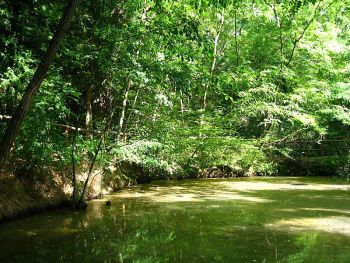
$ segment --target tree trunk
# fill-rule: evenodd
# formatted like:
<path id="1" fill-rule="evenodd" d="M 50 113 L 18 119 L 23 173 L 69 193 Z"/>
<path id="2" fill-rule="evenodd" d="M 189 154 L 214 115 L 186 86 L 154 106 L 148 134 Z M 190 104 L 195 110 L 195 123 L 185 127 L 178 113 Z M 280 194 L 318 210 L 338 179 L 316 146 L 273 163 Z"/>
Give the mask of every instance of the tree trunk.
<path id="1" fill-rule="evenodd" d="M 303 29 L 303 30 L 299 37 L 294 40 L 293 43 L 293 47 L 290 55 L 287 61 L 285 66 L 288 67 L 292 61 L 295 51 L 299 43 L 303 37 L 305 35 L 306 31 L 316 18 L 317 15 L 319 11 L 319 9 L 321 2 L 319 2 L 316 7 L 316 8 L 312 17 Z"/>
<path id="2" fill-rule="evenodd" d="M 128 101 L 129 92 L 131 87 L 132 81 L 131 82 L 131 77 L 128 77 L 127 83 L 127 87 L 125 92 L 124 95 L 124 99 L 123 99 L 121 115 L 119 121 L 118 134 L 117 139 L 119 140 L 122 133 L 125 116 L 127 103 Z"/>
<path id="3" fill-rule="evenodd" d="M 122 104 L 122 109 L 119 121 L 118 134 L 117 139 L 119 140 L 122 134 L 124 126 L 126 111 L 129 98 L 129 95 L 132 84 L 132 77 L 130 74 L 127 79 L 127 83 L 123 101 Z M 149 6 L 147 6 L 147 0 L 145 0 L 144 3 L 144 8 L 142 12 L 141 17 L 140 25 L 145 22 L 147 18 L 147 14 L 149 10 Z M 139 59 L 140 55 L 142 42 L 142 38 L 141 37 L 138 41 L 136 52 L 136 61 Z M 136 98 L 137 100 L 137 96 L 136 94 Z M 138 95 L 138 90 L 137 93 Z"/>
<path id="4" fill-rule="evenodd" d="M 284 60 L 284 45 L 283 26 L 283 22 L 282 18 L 279 14 L 279 13 L 276 7 L 276 2 L 270 3 L 266 0 L 263 0 L 272 10 L 274 14 L 274 17 L 276 21 L 276 25 L 279 32 L 279 44 L 280 62 L 280 74 L 281 74 L 283 70 Z"/>
<path id="5" fill-rule="evenodd" d="M 76 181 L 76 176 L 75 157 L 75 152 L 74 154 L 75 148 L 76 139 L 78 132 L 78 119 L 77 121 L 76 128 L 74 134 L 73 141 L 72 139 L 71 152 L 72 170 L 72 183 L 73 187 L 72 198 L 72 207 L 74 211 L 76 209 L 77 195 L 76 197 L 77 192 Z"/>
<path id="6" fill-rule="evenodd" d="M 91 163 L 89 167 L 88 173 L 84 183 L 83 188 L 78 201 L 74 206 L 74 209 L 79 209 L 84 208 L 85 198 L 86 193 L 88 184 L 91 176 L 92 175 L 94 166 L 96 162 L 98 156 L 101 151 L 102 145 L 105 140 L 106 137 L 109 129 L 111 125 L 115 111 L 115 106 L 108 121 L 107 117 L 106 120 L 106 124 L 104 129 L 100 137 L 98 145 L 94 152 L 93 157 Z"/>
<path id="7" fill-rule="evenodd" d="M 135 109 L 138 98 L 139 92 L 140 92 L 140 88 L 139 87 L 136 91 L 136 95 L 135 95 L 134 99 L 130 112 L 126 121 L 125 122 L 124 129 L 126 130 L 128 125 L 129 125 L 131 118 L 133 114 L 133 111 L 131 110 Z M 124 133 L 124 140 L 128 139 L 127 138 L 127 133 Z"/>
<path id="8" fill-rule="evenodd" d="M 180 90 L 180 108 L 182 115 L 185 111 L 185 108 L 183 100 L 183 93 L 181 89 Z"/>
<path id="9" fill-rule="evenodd" d="M 204 92 L 202 108 L 201 110 L 202 112 L 200 119 L 200 126 L 204 125 L 204 117 L 207 105 L 207 99 L 209 88 L 209 86 L 211 82 L 216 68 L 219 49 L 220 36 L 223 30 L 224 25 L 225 21 L 224 11 L 222 11 L 220 25 L 216 35 L 215 38 L 214 42 L 213 59 L 210 71 L 210 78 L 206 83 L 204 88 Z"/>
<path id="10" fill-rule="evenodd" d="M 237 22 L 237 11 L 238 7 L 236 7 L 234 14 L 234 24 L 235 38 L 234 36 L 235 40 L 235 44 L 236 60 L 236 67 L 238 70 L 239 64 L 239 56 L 238 39 Z"/>
<path id="11" fill-rule="evenodd" d="M 87 130 L 92 130 L 93 129 L 93 125 L 92 118 L 93 118 L 92 111 L 92 100 L 93 92 L 93 88 L 90 84 L 90 86 L 88 86 L 86 93 L 85 101 L 86 113 L 85 122 L 85 126 Z M 86 137 L 91 138 L 92 138 L 92 133 L 91 133 L 88 131 L 86 133 Z"/>
<path id="12" fill-rule="evenodd" d="M 16 137 L 19 131 L 24 118 L 30 107 L 33 99 L 45 77 L 47 72 L 56 52 L 57 52 L 59 44 L 63 37 L 66 28 L 72 15 L 78 0 L 69 0 L 57 29 L 50 43 L 47 51 L 40 63 L 20 102 L 12 119 L 5 133 L 0 149 L 0 169 L 4 168 L 7 160 L 11 152 Z"/>

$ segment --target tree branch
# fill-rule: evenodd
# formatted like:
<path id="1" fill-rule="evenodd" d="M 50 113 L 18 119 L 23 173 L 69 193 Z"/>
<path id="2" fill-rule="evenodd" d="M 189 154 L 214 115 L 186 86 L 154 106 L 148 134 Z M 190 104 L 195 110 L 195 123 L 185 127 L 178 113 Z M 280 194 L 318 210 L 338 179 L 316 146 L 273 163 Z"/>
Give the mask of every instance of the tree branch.
<path id="1" fill-rule="evenodd" d="M 319 10 L 318 9 L 320 5 L 321 2 L 318 2 L 318 5 L 317 5 L 314 13 L 312 18 L 311 18 L 307 24 L 303 29 L 302 32 L 299 37 L 294 40 L 293 45 L 292 51 L 286 64 L 286 66 L 287 68 L 290 64 L 293 58 L 295 51 L 297 47 L 297 46 L 305 34 L 307 29 L 309 28 L 312 23 L 315 19 Z"/>

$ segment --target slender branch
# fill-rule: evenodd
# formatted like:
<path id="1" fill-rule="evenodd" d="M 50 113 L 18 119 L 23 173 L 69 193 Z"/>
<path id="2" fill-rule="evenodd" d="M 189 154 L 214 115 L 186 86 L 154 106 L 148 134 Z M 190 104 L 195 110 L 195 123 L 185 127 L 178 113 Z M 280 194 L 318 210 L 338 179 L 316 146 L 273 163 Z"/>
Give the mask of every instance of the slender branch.
<path id="1" fill-rule="evenodd" d="M 307 128 L 304 128 L 300 129 L 290 134 L 289 134 L 282 138 L 278 140 L 267 142 L 265 143 L 268 145 L 279 144 L 277 143 L 285 142 L 291 137 L 295 136 L 297 134 L 302 131 L 307 130 Z"/>
<path id="2" fill-rule="evenodd" d="M 286 66 L 287 68 L 290 64 L 293 58 L 295 51 L 297 47 L 297 46 L 305 34 L 307 30 L 315 19 L 316 19 L 317 14 L 319 10 L 319 7 L 321 2 L 318 2 L 318 5 L 317 5 L 314 13 L 312 18 L 311 18 L 303 29 L 302 32 L 299 37 L 294 40 L 293 45 L 292 51 L 286 64 Z"/>
<path id="3" fill-rule="evenodd" d="M 102 134 L 101 135 L 98 145 L 96 149 L 91 163 L 89 168 L 87 177 L 85 181 L 84 185 L 78 204 L 81 205 L 84 198 L 88 183 L 90 178 L 95 164 L 99 153 L 101 149 L 102 144 L 105 139 L 107 132 L 112 122 L 115 111 L 115 107 L 108 122 L 107 120 L 107 122 L 105 128 Z"/>
<path id="4" fill-rule="evenodd" d="M 201 108 L 202 113 L 200 119 L 200 125 L 202 126 L 204 123 L 204 115 L 206 110 L 207 102 L 207 98 L 209 89 L 209 85 L 211 81 L 212 82 L 216 67 L 217 63 L 219 48 L 220 37 L 225 25 L 225 16 L 224 9 L 223 9 L 221 14 L 220 23 L 217 33 L 214 40 L 213 60 L 212 63 L 210 70 L 210 78 L 206 83 L 204 88 L 204 92 L 202 110 Z"/>
<path id="5" fill-rule="evenodd" d="M 76 174 L 75 161 L 75 157 L 74 153 L 75 149 L 75 144 L 78 131 L 78 128 L 76 127 L 72 142 L 71 147 L 71 153 L 72 171 L 73 189 L 72 198 L 72 202 L 73 210 L 77 209 L 76 208 Z M 78 125 L 78 120 L 76 125 L 77 127 Z"/>
<path id="6" fill-rule="evenodd" d="M 276 21 L 279 32 L 280 50 L 280 71 L 281 73 L 283 68 L 284 50 L 283 31 L 283 23 L 276 9 L 276 8 L 275 4 L 272 4 L 266 1 L 266 0 L 262 0 L 272 9 Z"/>
<path id="7" fill-rule="evenodd" d="M 188 168 L 194 156 L 198 151 L 201 145 L 198 145 L 195 149 L 191 156 L 190 157 L 187 161 L 185 165 L 186 168 Z"/>
<path id="8" fill-rule="evenodd" d="M 236 60 L 236 68 L 240 67 L 239 66 L 239 55 L 238 40 L 237 23 L 237 9 L 238 7 L 235 8 L 234 17 L 234 24 L 235 40 L 235 44 Z"/>

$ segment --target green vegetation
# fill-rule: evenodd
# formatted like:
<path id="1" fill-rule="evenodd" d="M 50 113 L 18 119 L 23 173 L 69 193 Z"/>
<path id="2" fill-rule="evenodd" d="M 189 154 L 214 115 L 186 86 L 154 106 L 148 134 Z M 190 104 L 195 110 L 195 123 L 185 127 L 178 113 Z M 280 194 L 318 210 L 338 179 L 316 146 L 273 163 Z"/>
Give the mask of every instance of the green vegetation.
<path id="1" fill-rule="evenodd" d="M 264 0 L 246 1 L 220 0 L 212 1 L 174 0 L 46 1 L 0 0 L 0 152 L 0 162 L 4 172 L 19 175 L 44 174 L 47 181 L 70 181 L 74 187 L 73 202 L 80 207 L 88 193 L 87 188 L 101 173 L 104 186 L 110 190 L 137 182 L 148 182 L 154 179 L 272 175 L 349 175 L 350 117 L 350 23 L 350 0 Z M 21 99 L 28 95 L 32 96 L 30 100 Z"/>

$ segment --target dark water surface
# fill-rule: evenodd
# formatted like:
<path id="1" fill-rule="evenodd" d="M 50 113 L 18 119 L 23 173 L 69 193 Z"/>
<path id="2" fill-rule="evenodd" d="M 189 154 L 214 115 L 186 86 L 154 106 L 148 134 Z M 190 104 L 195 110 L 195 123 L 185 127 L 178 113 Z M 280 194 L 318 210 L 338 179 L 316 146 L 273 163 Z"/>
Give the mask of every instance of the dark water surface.
<path id="1" fill-rule="evenodd" d="M 186 262 L 318 262 L 350 262 L 350 188 L 346 182 L 330 178 L 258 178 L 254 179 L 182 181 L 178 182 L 162 182 L 127 189 L 108 197 L 113 202 L 109 208 L 104 201 L 92 201 L 86 211 L 76 213 L 66 210 L 53 211 L 0 224 L 0 262 Z"/>

